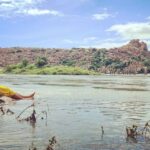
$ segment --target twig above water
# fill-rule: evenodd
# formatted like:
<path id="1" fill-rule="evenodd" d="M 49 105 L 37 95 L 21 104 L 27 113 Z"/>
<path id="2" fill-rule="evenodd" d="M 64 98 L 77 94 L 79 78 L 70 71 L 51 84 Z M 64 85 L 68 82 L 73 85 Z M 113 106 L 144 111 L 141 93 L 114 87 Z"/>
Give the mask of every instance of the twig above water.
<path id="1" fill-rule="evenodd" d="M 1 110 L 3 116 L 5 113 L 3 107 L 0 107 L 0 112 Z"/>
<path id="2" fill-rule="evenodd" d="M 24 109 L 16 118 L 17 119 L 28 109 L 35 106 L 33 105 L 35 104 L 33 104 L 29 106 Z"/>

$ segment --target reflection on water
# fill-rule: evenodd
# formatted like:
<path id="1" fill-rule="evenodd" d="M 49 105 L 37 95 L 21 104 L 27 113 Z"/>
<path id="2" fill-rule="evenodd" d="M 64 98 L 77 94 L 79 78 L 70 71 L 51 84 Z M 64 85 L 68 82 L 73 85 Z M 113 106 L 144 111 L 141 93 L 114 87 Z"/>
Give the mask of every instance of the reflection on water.
<path id="1" fill-rule="evenodd" d="M 26 94 L 36 90 L 36 110 L 38 118 L 34 128 L 27 123 L 20 123 L 16 121 L 15 116 L 0 116 L 0 150 L 27 150 L 32 143 L 39 149 L 44 149 L 50 137 L 56 136 L 56 138 L 59 143 L 57 149 L 60 150 L 82 150 L 117 149 L 135 149 L 139 150 L 149 148 L 150 144 L 149 140 L 138 139 L 137 143 L 130 139 L 126 139 L 125 127 L 132 124 L 143 125 L 146 121 L 150 120 L 149 116 L 150 100 L 149 101 L 150 93 L 150 80 L 149 76 L 140 75 L 142 76 L 21 76 L 17 75 L 17 76 L 8 75 L 0 77 L 1 84 L 3 84 L 11 87 L 17 91 Z M 8 107 L 15 112 L 16 116 L 25 108 L 31 104 L 31 101 L 20 101 Z M 46 116 L 39 115 L 46 110 L 47 112 L 47 122 L 41 118 Z M 30 109 L 24 113 L 23 117 L 30 115 L 33 109 Z M 104 129 L 104 133 L 102 136 L 102 125 Z"/>

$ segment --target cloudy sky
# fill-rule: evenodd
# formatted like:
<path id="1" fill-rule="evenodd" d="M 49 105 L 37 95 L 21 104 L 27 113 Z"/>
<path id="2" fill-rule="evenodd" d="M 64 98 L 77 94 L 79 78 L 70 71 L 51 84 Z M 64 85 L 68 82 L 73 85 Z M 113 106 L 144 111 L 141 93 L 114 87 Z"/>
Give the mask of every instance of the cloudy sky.
<path id="1" fill-rule="evenodd" d="M 53 47 L 58 48 L 87 47 L 106 47 L 106 48 L 119 46 L 128 42 L 129 40 L 137 38 L 147 42 L 150 47 L 150 0 L 0 0 L 0 47 L 13 47 L 17 46 L 30 47 Z"/>

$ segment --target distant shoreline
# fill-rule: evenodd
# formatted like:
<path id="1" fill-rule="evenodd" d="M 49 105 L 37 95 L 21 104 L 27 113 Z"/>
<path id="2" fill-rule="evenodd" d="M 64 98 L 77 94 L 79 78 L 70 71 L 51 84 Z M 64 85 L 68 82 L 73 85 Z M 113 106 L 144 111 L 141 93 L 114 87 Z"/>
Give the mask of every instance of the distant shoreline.
<path id="1" fill-rule="evenodd" d="M 118 48 L 104 49 L 105 48 L 100 49 L 94 48 L 74 48 L 70 50 L 60 49 L 28 48 L 22 48 L 18 47 L 14 48 L 9 48 L 5 49 L 1 48 L 0 62 L 0 66 L 4 68 L 4 73 L 11 73 L 18 74 L 22 73 L 29 74 L 96 74 L 104 73 L 109 74 L 143 74 L 150 73 L 150 51 L 148 51 L 147 44 L 143 42 L 138 39 L 132 39 L 129 43 Z"/>
<path id="2" fill-rule="evenodd" d="M 31 75 L 100 75 L 100 73 L 90 70 L 85 69 L 78 67 L 61 66 L 51 66 L 37 67 L 33 65 L 29 65 L 24 67 L 20 67 L 17 65 L 12 65 L 10 66 L 9 66 L 5 68 L 1 68 L 0 70 L 0 74 L 10 74 Z"/>
<path id="3" fill-rule="evenodd" d="M 150 74 L 150 73 L 145 74 L 143 73 L 139 73 L 135 74 L 131 73 L 127 74 L 117 73 L 113 74 L 115 73 L 107 74 L 109 73 L 101 73 L 93 71 L 91 71 L 77 67 L 72 67 L 60 66 L 56 66 L 54 67 L 46 67 L 38 69 L 36 68 L 37 69 L 27 70 L 29 69 L 23 70 L 17 70 L 19 69 L 15 70 L 15 69 L 9 72 L 4 71 L 4 68 L 1 68 L 0 71 L 0 75 L 80 75 L 78 76 L 83 75 L 109 75 L 107 76 L 115 75 L 113 76 L 117 75 L 121 75 L 122 77 L 122 75 L 129 76 L 127 75 L 136 76 L 142 75 L 149 76 Z"/>

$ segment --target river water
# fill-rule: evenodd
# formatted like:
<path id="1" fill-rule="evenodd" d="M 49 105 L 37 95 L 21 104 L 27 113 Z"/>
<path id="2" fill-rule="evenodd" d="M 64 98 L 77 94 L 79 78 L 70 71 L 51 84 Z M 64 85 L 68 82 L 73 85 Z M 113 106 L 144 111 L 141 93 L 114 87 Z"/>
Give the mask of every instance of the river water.
<path id="1" fill-rule="evenodd" d="M 15 118 L 23 109 L 32 104 L 32 101 L 19 101 L 13 104 L 5 106 L 15 112 L 15 115 L 6 115 L 0 116 L 0 150 L 28 150 L 33 143 L 39 150 L 44 150 L 48 143 L 48 141 L 51 137 L 55 136 L 57 140 L 56 150 L 61 150 L 111 150 L 123 149 L 128 150 L 133 149 L 137 150 L 146 149 L 150 149 L 150 142 L 149 138 L 141 138 L 134 140 L 126 139 L 126 133 L 125 128 L 134 124 L 143 127 L 146 121 L 150 120 L 150 76 L 146 75 L 112 75 L 90 76 L 38 76 L 34 75 L 30 76 L 18 75 L 0 75 L 0 84 L 8 86 L 21 93 L 28 94 L 34 91 L 36 92 L 35 99 L 35 108 L 37 117 L 37 121 L 34 126 L 26 122 L 18 122 Z M 29 116 L 34 108 L 30 108 L 21 115 L 22 118 Z M 102 134 L 101 125 L 104 129 L 104 134 Z M 46 116 L 43 111 L 47 112 L 47 120 Z"/>

